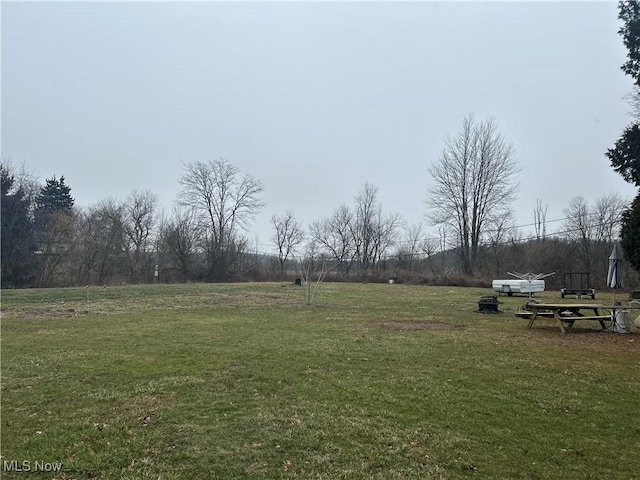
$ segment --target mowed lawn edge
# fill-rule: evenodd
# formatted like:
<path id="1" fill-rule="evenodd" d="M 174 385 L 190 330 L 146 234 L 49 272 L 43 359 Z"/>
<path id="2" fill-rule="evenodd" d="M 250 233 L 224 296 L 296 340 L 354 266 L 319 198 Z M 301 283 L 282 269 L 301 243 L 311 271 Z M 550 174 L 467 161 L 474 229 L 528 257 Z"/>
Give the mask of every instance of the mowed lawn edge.
<path id="1" fill-rule="evenodd" d="M 639 478 L 640 465 L 640 342 L 637 335 L 619 335 L 585 328 L 564 336 L 551 321 L 542 321 L 531 330 L 511 313 L 526 301 L 521 297 L 500 297 L 502 315 L 477 314 L 477 300 L 490 289 L 402 285 L 322 283 L 314 305 L 305 306 L 303 289 L 284 283 L 229 284 L 164 285 L 11 291 L 2 291 L 2 334 L 1 447 L 3 478 L 505 478 Z M 61 471 L 46 471 L 61 462 Z"/>

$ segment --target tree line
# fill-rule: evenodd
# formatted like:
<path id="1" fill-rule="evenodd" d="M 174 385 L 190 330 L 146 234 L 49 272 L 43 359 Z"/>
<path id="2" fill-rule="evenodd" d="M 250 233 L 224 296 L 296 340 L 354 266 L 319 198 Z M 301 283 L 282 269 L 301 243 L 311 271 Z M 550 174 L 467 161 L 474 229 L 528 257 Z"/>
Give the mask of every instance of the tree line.
<path id="1" fill-rule="evenodd" d="M 515 224 L 508 207 L 513 197 L 517 169 L 508 146 L 491 150 L 510 155 L 480 159 L 487 132 L 495 132 L 495 124 L 466 119 L 459 137 L 480 144 L 474 147 L 450 144 L 432 170 L 443 177 L 439 188 L 433 188 L 430 203 L 439 205 L 429 213 L 438 233 L 430 236 L 424 224 L 407 225 L 399 214 L 386 212 L 379 200 L 377 186 L 366 182 L 349 203 L 343 203 L 327 216 L 304 227 L 291 211 L 271 216 L 273 251 L 263 253 L 244 236 L 254 217 L 264 208 L 261 182 L 224 159 L 184 164 L 180 195 L 171 212 L 160 212 L 158 197 L 149 191 L 134 191 L 122 200 L 108 199 L 87 207 L 78 208 L 64 177 L 47 179 L 42 186 L 7 160 L 0 164 L 2 229 L 2 288 L 40 287 L 162 282 L 212 282 L 276 280 L 292 281 L 299 276 L 309 276 L 311 266 L 323 264 L 322 275 L 336 280 L 385 281 L 392 277 L 406 281 L 434 283 L 487 282 L 492 278 L 504 277 L 507 271 L 590 271 L 596 284 L 606 277 L 608 255 L 618 235 L 627 202 L 615 194 L 602 196 L 593 205 L 580 196 L 573 199 L 564 211 L 565 219 L 555 232 L 549 232 L 545 208 L 539 200 L 533 214 L 536 235 L 527 238 Z M 484 162 L 484 166 L 465 167 L 465 163 Z M 510 163 L 496 168 L 496 164 L 506 157 Z M 466 160 L 458 157 L 464 150 L 470 155 Z M 446 163 L 455 160 L 458 172 Z M 486 173 L 494 183 L 481 179 Z M 463 175 L 466 167 L 475 175 Z"/>

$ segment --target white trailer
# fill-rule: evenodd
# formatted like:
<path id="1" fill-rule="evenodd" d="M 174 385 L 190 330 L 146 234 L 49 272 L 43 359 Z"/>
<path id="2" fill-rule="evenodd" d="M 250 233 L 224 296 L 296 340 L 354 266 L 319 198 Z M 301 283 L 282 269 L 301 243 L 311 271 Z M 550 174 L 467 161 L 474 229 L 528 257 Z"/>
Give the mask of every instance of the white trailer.
<path id="1" fill-rule="evenodd" d="M 537 292 L 543 292 L 545 289 L 545 280 L 535 280 L 507 279 L 505 280 L 493 280 L 492 287 L 495 292 L 511 296 L 515 293 L 522 294 L 528 294 L 530 295 Z"/>

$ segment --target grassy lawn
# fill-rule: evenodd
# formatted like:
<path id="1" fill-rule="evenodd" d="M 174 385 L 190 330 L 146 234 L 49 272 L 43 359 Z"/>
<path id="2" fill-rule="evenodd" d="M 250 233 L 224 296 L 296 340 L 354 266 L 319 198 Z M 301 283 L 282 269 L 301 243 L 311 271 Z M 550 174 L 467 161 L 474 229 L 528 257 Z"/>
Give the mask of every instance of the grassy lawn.
<path id="1" fill-rule="evenodd" d="M 492 292 L 488 289 L 375 284 L 323 284 L 313 306 L 305 306 L 303 289 L 282 283 L 254 284 L 125 287 L 2 291 L 2 363 L 1 444 L 2 478 L 153 479 L 273 478 L 346 479 L 640 479 L 640 336 L 597 332 L 596 325 L 563 336 L 551 320 L 539 320 L 532 329 L 509 312 L 523 305 L 525 298 L 501 297 L 503 315 L 476 314 L 478 297 Z M 558 292 L 545 292 L 542 300 L 560 301 Z M 612 301 L 604 293 L 595 302 Z"/>

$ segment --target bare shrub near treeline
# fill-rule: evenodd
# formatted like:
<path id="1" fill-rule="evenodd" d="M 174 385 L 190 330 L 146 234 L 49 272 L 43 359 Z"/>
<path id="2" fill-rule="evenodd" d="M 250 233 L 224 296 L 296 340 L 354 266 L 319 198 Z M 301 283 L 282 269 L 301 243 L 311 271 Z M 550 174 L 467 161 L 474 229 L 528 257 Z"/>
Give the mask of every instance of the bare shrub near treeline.
<path id="1" fill-rule="evenodd" d="M 325 279 L 328 273 L 335 269 L 338 264 L 336 260 L 320 254 L 316 243 L 312 241 L 308 244 L 305 252 L 297 260 L 297 265 L 305 295 L 305 305 L 312 305 L 320 286 Z"/>

